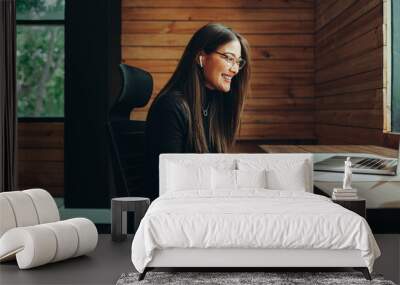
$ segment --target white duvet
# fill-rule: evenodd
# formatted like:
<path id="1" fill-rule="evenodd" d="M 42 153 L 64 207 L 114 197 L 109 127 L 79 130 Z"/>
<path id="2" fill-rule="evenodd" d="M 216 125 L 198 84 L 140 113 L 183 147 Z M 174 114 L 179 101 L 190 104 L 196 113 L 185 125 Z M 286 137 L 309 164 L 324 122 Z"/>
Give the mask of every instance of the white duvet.
<path id="1" fill-rule="evenodd" d="M 176 248 L 260 248 L 343 249 L 359 249 L 371 273 L 374 261 L 380 255 L 380 251 L 365 219 L 322 196 L 303 192 L 249 189 L 231 192 L 208 193 L 194 191 L 174 192 L 165 194 L 153 202 L 142 220 L 133 240 L 132 249 L 132 261 L 136 269 L 141 273 L 152 258 L 155 249 Z"/>

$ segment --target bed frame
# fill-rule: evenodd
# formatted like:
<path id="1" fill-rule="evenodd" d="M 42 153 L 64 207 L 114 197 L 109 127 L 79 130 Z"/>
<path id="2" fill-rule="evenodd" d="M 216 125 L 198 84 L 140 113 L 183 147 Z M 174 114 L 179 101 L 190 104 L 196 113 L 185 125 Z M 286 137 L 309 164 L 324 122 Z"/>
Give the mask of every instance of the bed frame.
<path id="1" fill-rule="evenodd" d="M 243 248 L 209 248 L 205 249 L 189 248 L 171 248 L 169 249 L 155 250 L 153 258 L 149 263 L 143 272 L 139 276 L 139 280 L 143 280 L 147 272 L 156 268 L 206 268 L 212 270 L 218 268 L 226 268 L 237 269 L 237 271 L 244 271 L 256 268 L 256 269 L 277 268 L 340 268 L 349 267 L 362 272 L 367 281 L 372 279 L 359 250 L 308 249 L 265 249 Z M 165 188 L 167 177 L 167 171 L 166 167 L 168 159 L 206 159 L 211 161 L 220 159 L 222 155 L 224 159 L 252 158 L 256 159 L 265 158 L 265 154 L 160 154 L 160 174 L 159 187 L 160 195 L 166 192 Z M 292 158 L 303 160 L 307 162 L 309 170 L 308 184 L 307 191 L 313 193 L 313 163 L 312 154 L 308 153 L 300 154 L 296 154 L 267 154 L 271 158 Z"/>
<path id="2" fill-rule="evenodd" d="M 214 249 L 172 248 L 170 249 L 156 250 L 152 260 L 145 269 L 139 276 L 139 280 L 143 280 L 147 272 L 157 268 L 208 268 L 212 271 L 213 268 L 228 268 L 237 269 L 237 271 L 246 271 L 246 269 L 287 268 L 328 268 L 349 267 L 362 272 L 367 281 L 372 279 L 359 250 L 340 250 L 318 249 L 241 249 L 234 248 L 220 249 Z"/>

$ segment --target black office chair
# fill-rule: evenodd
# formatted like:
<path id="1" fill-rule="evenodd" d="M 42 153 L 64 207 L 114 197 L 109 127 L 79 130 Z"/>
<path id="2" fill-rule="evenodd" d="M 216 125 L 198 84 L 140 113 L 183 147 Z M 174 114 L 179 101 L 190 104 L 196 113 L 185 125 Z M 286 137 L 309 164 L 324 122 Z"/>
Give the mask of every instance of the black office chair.
<path id="1" fill-rule="evenodd" d="M 153 88 L 153 80 L 151 74 L 141 69 L 123 64 L 119 64 L 123 81 L 120 94 L 110 109 L 108 126 L 111 142 L 112 162 L 116 192 L 113 196 L 145 196 L 144 181 L 144 167 L 145 143 L 144 139 L 145 121 L 140 121 L 130 120 L 130 114 L 134 108 L 143 107 L 147 104 L 151 96 Z"/>

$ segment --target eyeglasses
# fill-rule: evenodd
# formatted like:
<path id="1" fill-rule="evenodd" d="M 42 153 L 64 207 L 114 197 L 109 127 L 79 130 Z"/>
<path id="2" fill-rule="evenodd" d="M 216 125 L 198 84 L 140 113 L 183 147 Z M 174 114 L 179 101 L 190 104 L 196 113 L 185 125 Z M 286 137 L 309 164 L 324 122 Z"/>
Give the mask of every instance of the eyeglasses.
<path id="1" fill-rule="evenodd" d="M 242 58 L 237 59 L 232 55 L 225 53 L 221 53 L 217 51 L 214 52 L 218 54 L 219 54 L 229 65 L 231 69 L 236 63 L 238 66 L 238 68 L 239 70 L 243 68 L 246 64 L 246 60 L 245 60 Z"/>

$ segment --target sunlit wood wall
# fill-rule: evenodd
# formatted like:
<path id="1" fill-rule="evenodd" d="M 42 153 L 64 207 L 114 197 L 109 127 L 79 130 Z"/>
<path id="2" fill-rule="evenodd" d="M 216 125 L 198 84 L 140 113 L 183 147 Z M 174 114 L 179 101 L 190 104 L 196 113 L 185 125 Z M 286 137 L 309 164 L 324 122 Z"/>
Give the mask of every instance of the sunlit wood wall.
<path id="1" fill-rule="evenodd" d="M 151 72 L 155 81 L 154 95 L 160 90 L 172 73 L 185 45 L 196 29 L 211 21 L 222 22 L 243 34 L 251 43 L 253 56 L 253 68 L 252 95 L 247 99 L 240 132 L 240 139 L 308 139 L 317 138 L 321 144 L 373 144 L 397 147 L 399 136 L 383 135 L 383 54 L 384 40 L 382 27 L 383 21 L 383 0 L 316 0 L 210 0 L 206 1 L 194 0 L 123 0 L 121 48 L 123 62 L 141 67 Z M 44 187 L 56 196 L 63 196 L 64 182 L 64 123 L 47 123 L 25 122 L 18 125 L 18 171 L 20 188 Z M 147 107 L 134 112 L 134 119 L 146 119 Z"/>
<path id="2" fill-rule="evenodd" d="M 208 1 L 198 0 L 122 0 L 122 62 L 142 68 L 153 74 L 155 86 L 153 97 L 162 88 L 173 72 L 182 53 L 192 34 L 199 28 L 209 22 L 220 22 L 232 28 L 246 37 L 251 46 L 253 65 L 252 94 L 247 98 L 240 131 L 240 139 L 314 139 L 314 49 L 314 2 L 310 0 L 264 0 L 212 0 Z M 132 118 L 145 120 L 148 106 L 133 112 Z"/>
<path id="3" fill-rule="evenodd" d="M 383 53 L 384 40 L 383 31 L 383 0 L 345 0 L 341 1 L 323 0 L 316 1 L 315 18 L 315 72 L 316 134 L 320 144 L 344 143 L 349 144 L 384 144 L 383 123 L 384 118 L 383 107 L 384 97 L 383 70 L 384 66 Z"/>

